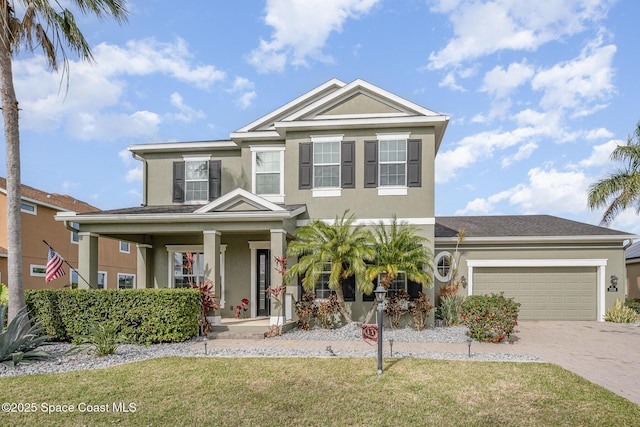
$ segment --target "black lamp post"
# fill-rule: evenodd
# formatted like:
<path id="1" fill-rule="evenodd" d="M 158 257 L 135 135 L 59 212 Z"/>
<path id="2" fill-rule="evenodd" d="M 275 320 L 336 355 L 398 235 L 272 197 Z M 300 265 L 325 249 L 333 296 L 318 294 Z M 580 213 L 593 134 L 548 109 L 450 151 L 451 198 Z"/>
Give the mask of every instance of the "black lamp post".
<path id="1" fill-rule="evenodd" d="M 378 338 L 378 375 L 382 374 L 382 358 L 383 336 L 382 332 L 383 326 L 383 305 L 386 297 L 387 291 L 384 287 L 379 284 L 374 291 L 375 297 L 378 304 L 377 309 Z"/>

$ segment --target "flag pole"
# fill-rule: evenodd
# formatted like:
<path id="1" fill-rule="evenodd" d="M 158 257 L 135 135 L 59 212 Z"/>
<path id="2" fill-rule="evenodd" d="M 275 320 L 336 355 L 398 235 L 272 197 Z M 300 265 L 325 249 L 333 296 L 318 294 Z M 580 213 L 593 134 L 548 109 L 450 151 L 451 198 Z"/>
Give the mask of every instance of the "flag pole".
<path id="1" fill-rule="evenodd" d="M 69 263 L 65 258 L 61 257 L 63 261 L 67 264 L 72 271 L 76 272 L 76 273 L 80 279 L 81 278 L 90 288 L 93 288 L 93 286 Z M 56 252 L 54 248 L 45 240 L 43 238 L 43 243 Z"/>

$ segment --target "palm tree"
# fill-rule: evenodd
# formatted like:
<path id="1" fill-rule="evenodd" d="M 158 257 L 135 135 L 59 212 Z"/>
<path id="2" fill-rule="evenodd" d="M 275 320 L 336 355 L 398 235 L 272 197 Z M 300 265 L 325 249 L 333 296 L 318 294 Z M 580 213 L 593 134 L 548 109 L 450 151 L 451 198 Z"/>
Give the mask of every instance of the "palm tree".
<path id="1" fill-rule="evenodd" d="M 388 226 L 381 222 L 374 227 L 373 231 L 376 239 L 374 256 L 372 265 L 367 269 L 366 278 L 371 283 L 379 277 L 380 283 L 387 290 L 402 270 L 408 280 L 421 284 L 423 287 L 431 285 L 433 281 L 431 276 L 433 253 L 427 245 L 428 239 L 418 235 L 418 227 L 399 221 L 394 217 L 392 223 Z M 376 304 L 374 303 L 365 318 L 365 323 L 368 323 L 375 310 Z"/>
<path id="2" fill-rule="evenodd" d="M 12 65 L 13 56 L 22 48 L 30 52 L 41 50 L 52 70 L 57 70 L 61 62 L 63 66 L 63 77 L 68 70 L 68 58 L 65 50 L 65 46 L 83 60 L 93 61 L 90 47 L 77 26 L 72 12 L 57 1 L 51 2 L 47 0 L 0 0 L 0 86 L 6 146 L 7 180 L 8 275 L 9 297 L 9 322 L 26 306 L 23 285 L 20 204 L 21 196 L 19 118 L 19 106 L 14 89 Z M 72 2 L 82 14 L 93 14 L 100 18 L 110 16 L 120 23 L 126 22 L 126 0 L 74 0 Z M 18 17 L 18 12 L 22 12 L 22 17 Z"/>
<path id="3" fill-rule="evenodd" d="M 348 324 L 352 322 L 350 309 L 345 303 L 343 288 L 343 280 L 354 275 L 357 289 L 367 293 L 372 292 L 372 284 L 365 280 L 366 262 L 373 258 L 372 235 L 361 225 L 354 225 L 355 217 L 352 215 L 347 218 L 348 210 L 340 218 L 336 217 L 333 225 L 318 220 L 314 220 L 296 231 L 296 239 L 291 242 L 287 251 L 287 256 L 299 258 L 287 273 L 286 281 L 290 281 L 294 275 L 303 275 L 302 284 L 306 292 L 312 292 L 321 276 L 325 265 L 330 262 L 331 266 L 328 282 L 329 288 L 335 291 L 340 312 Z"/>
<path id="4" fill-rule="evenodd" d="M 639 122 L 633 136 L 629 136 L 626 145 L 618 145 L 610 155 L 610 159 L 615 162 L 624 162 L 625 167 L 615 171 L 591 186 L 588 195 L 588 207 L 593 210 L 607 206 L 601 221 L 601 225 L 610 225 L 617 215 L 628 207 L 635 207 L 636 213 L 640 213 L 640 122 Z"/>

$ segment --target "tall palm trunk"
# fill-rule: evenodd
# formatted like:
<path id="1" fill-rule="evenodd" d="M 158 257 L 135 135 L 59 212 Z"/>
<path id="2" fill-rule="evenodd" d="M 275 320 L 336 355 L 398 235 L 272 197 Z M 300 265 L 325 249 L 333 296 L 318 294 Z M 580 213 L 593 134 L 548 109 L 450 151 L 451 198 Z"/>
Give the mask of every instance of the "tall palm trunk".
<path id="1" fill-rule="evenodd" d="M 346 323 L 352 323 L 353 321 L 351 315 L 351 310 L 347 306 L 345 302 L 344 294 L 342 286 L 342 278 L 337 288 L 335 289 L 336 297 L 338 304 L 338 309 L 344 318 Z"/>
<path id="2" fill-rule="evenodd" d="M 22 260 L 21 223 L 21 212 L 20 207 L 21 203 L 19 117 L 19 111 L 13 82 L 12 65 L 12 55 L 9 40 L 3 38 L 0 42 L 0 81 L 2 96 L 2 111 L 4 126 L 6 153 L 7 179 L 7 221 L 8 243 L 8 278 L 7 283 L 9 291 L 9 310 L 8 321 L 10 322 L 20 310 L 26 306 L 23 284 Z"/>

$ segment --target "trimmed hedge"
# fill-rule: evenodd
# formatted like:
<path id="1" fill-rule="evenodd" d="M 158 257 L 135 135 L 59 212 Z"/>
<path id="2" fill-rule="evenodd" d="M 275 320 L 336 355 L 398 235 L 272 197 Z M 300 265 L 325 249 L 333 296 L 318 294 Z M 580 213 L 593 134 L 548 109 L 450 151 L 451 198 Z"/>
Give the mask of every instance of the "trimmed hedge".
<path id="1" fill-rule="evenodd" d="M 26 290 L 25 294 L 31 318 L 42 323 L 44 333 L 51 335 L 53 340 L 71 342 L 74 338 L 89 334 L 92 325 L 108 320 L 117 324 L 119 328 L 118 332 L 130 343 L 147 344 L 166 342 L 181 342 L 198 335 L 199 331 L 198 321 L 200 312 L 200 292 L 196 289 L 134 289 L 130 290 Z"/>

